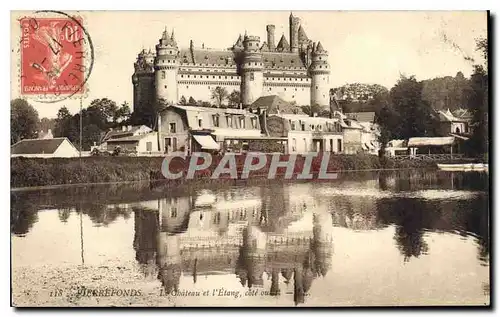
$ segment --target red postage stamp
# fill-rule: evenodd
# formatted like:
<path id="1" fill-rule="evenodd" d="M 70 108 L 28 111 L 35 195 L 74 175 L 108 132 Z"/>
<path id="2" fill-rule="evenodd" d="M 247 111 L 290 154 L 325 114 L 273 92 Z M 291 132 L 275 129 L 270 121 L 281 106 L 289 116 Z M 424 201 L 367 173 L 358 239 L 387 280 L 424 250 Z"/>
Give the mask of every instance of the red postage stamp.
<path id="1" fill-rule="evenodd" d="M 86 50 L 86 40 L 81 17 L 27 17 L 20 20 L 22 33 L 20 55 L 21 53 L 21 95 L 65 96 L 72 95 L 79 95 L 84 93 L 87 70 L 87 66 L 85 62 Z"/>

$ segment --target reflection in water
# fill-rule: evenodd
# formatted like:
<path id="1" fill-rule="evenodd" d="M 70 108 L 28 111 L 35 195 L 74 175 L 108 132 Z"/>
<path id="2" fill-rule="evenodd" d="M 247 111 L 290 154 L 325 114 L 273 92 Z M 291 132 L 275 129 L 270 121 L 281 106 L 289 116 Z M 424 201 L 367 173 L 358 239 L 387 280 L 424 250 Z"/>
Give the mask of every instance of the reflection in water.
<path id="1" fill-rule="evenodd" d="M 200 206 L 187 197 L 159 200 L 158 210 L 150 209 L 154 202 L 143 202 L 133 206 L 135 223 L 134 248 L 136 252 L 136 258 L 146 278 L 156 273 L 166 295 L 179 290 L 180 275 L 192 275 L 195 284 L 199 275 L 226 274 L 235 274 L 242 286 L 263 288 L 265 275 L 271 278 L 270 296 L 277 296 L 281 294 L 280 285 L 281 272 L 285 283 L 289 283 L 293 276 L 295 303 L 302 303 L 315 277 L 326 275 L 331 265 L 332 246 L 331 217 L 328 213 L 318 213 L 313 215 L 309 229 L 298 231 L 288 231 L 289 224 L 303 216 L 303 199 L 286 196 L 277 196 L 275 190 L 259 191 L 265 193 L 261 204 L 253 198 L 231 201 L 227 201 L 223 195 L 211 206 Z M 271 194 L 274 208 L 281 211 L 275 216 L 274 209 L 266 207 L 265 201 L 270 201 Z M 271 232 L 270 220 L 283 226 Z M 295 208 L 284 209 L 277 207 L 285 202 Z"/>
<path id="2" fill-rule="evenodd" d="M 95 226 L 111 227 L 111 223 L 130 218 L 133 212 L 134 226 L 133 247 L 136 261 L 145 279 L 162 285 L 165 295 L 179 290 L 181 276 L 188 276 L 194 285 L 198 282 L 199 276 L 216 275 L 232 275 L 243 287 L 264 290 L 271 296 L 293 295 L 294 304 L 304 304 L 316 278 L 328 275 L 332 267 L 333 251 L 333 234 L 342 228 L 358 232 L 365 232 L 393 228 L 393 242 L 406 262 L 419 257 L 432 256 L 432 242 L 428 237 L 428 232 L 440 232 L 466 237 L 472 236 L 476 243 L 478 261 L 484 265 L 489 265 L 489 230 L 487 180 L 477 173 L 433 173 L 418 171 L 407 171 L 396 173 L 381 173 L 357 178 L 347 177 L 328 183 L 285 184 L 205 190 L 195 190 L 160 192 L 142 188 L 110 187 L 108 192 L 101 188 L 78 192 L 11 192 L 11 231 L 14 235 L 29 238 L 29 232 L 38 220 L 38 212 L 44 209 L 56 208 L 61 223 L 69 223 L 73 212 L 85 214 Z M 96 200 L 87 198 L 95 194 Z"/>

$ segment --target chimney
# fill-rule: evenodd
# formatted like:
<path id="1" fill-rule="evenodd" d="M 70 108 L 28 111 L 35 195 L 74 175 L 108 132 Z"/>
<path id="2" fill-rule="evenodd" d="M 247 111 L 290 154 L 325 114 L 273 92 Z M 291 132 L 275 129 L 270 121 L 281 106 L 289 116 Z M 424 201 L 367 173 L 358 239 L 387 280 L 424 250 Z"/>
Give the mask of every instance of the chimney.
<path id="1" fill-rule="evenodd" d="M 298 52 L 298 32 L 300 24 L 300 20 L 298 17 L 294 17 L 293 14 L 290 14 L 289 21 L 290 42 L 290 52 L 294 52 L 294 53 Z"/>
<path id="2" fill-rule="evenodd" d="M 267 42 L 269 50 L 270 52 L 275 51 L 275 29 L 275 25 L 268 25 L 266 26 L 267 34 Z"/>

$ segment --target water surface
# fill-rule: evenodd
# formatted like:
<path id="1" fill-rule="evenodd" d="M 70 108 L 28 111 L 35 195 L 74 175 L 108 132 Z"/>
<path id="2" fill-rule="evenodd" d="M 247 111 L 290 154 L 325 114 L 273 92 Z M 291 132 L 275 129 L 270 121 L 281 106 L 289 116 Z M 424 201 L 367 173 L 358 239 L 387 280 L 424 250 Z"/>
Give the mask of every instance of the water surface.
<path id="1" fill-rule="evenodd" d="M 145 185 L 106 186 L 11 192 L 12 279 L 14 304 L 22 306 L 108 305 L 129 306 L 280 306 L 485 305 L 489 304 L 489 235 L 487 174 L 416 171 L 375 173 L 347 173 L 330 182 L 282 183 L 201 188 L 170 189 Z"/>

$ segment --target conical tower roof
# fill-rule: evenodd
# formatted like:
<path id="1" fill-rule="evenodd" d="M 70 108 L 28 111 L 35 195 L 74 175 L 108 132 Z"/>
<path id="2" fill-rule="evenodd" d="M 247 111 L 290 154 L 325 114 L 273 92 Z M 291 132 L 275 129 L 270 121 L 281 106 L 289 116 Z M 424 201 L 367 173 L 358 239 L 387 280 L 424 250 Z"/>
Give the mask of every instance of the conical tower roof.
<path id="1" fill-rule="evenodd" d="M 285 35 L 283 34 L 276 48 L 277 51 L 288 51 L 290 48 L 289 44 L 286 39 Z"/>
<path id="2" fill-rule="evenodd" d="M 321 42 L 318 41 L 318 44 L 317 44 L 315 52 L 317 53 L 322 52 L 326 52 L 323 47 L 321 43 Z"/>
<path id="3" fill-rule="evenodd" d="M 302 25 L 299 28 L 298 32 L 298 36 L 299 42 L 307 42 L 309 40 Z"/>

